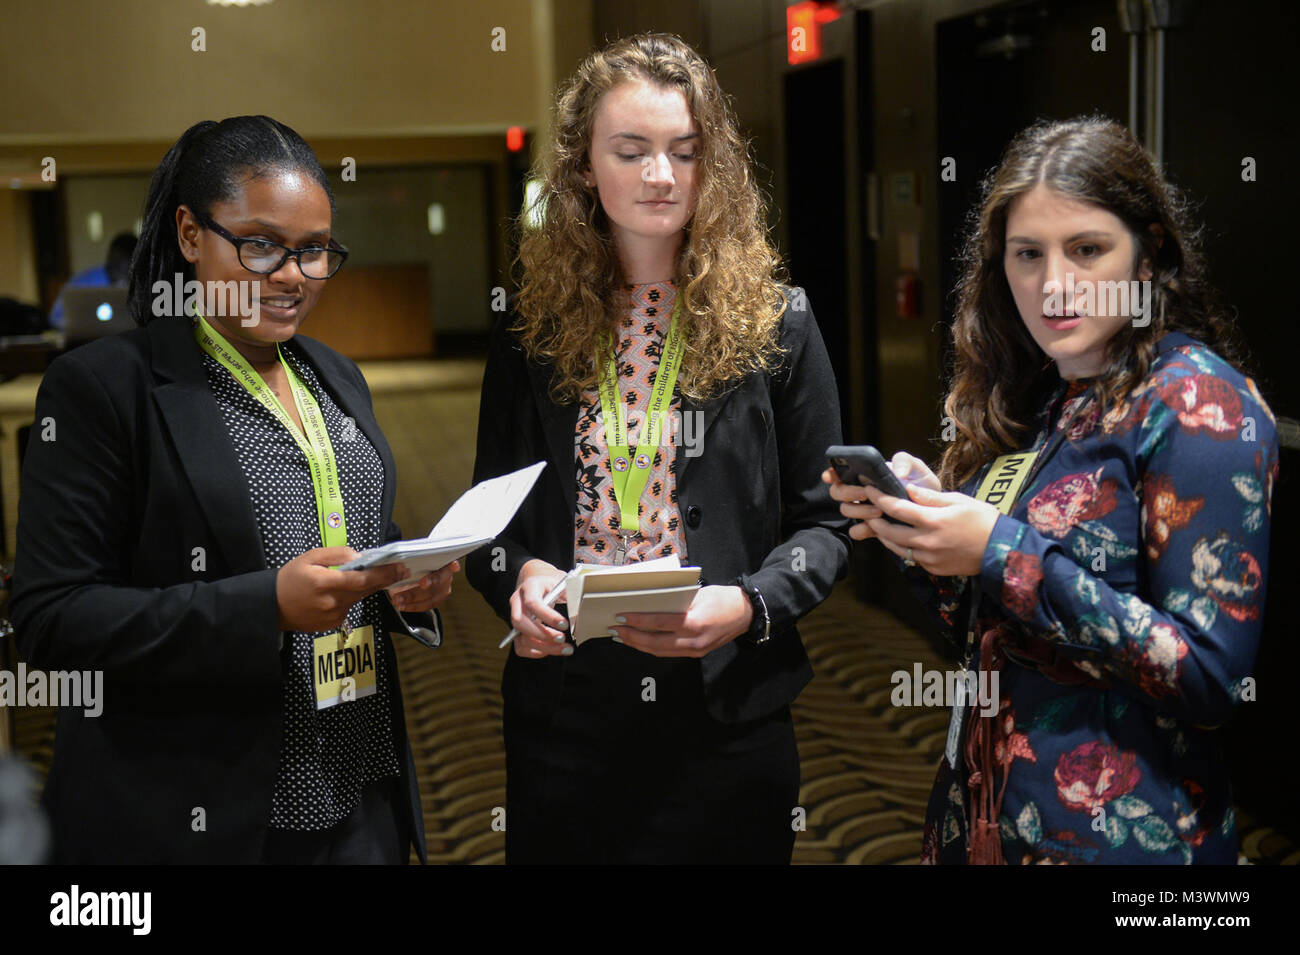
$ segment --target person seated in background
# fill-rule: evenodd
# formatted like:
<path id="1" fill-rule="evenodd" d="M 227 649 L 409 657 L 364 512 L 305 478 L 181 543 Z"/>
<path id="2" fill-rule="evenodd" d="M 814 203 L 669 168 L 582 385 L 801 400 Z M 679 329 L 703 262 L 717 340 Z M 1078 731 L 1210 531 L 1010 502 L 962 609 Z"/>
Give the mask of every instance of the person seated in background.
<path id="1" fill-rule="evenodd" d="M 129 276 L 131 260 L 137 241 L 136 236 L 128 232 L 123 232 L 114 236 L 109 245 L 105 263 L 74 274 L 62 288 L 77 287 L 126 286 Z M 62 330 L 64 323 L 64 310 L 61 290 L 60 295 L 50 312 L 49 327 Z"/>
<path id="2" fill-rule="evenodd" d="M 925 823 L 921 857 L 930 863 L 1237 863 L 1238 837 L 1221 728 L 1249 685 L 1260 637 L 1269 552 L 1270 500 L 1279 454 L 1273 416 L 1242 364 L 1231 319 L 1210 288 L 1187 204 L 1124 126 L 1100 117 L 1036 125 L 1017 136 L 989 180 L 966 254 L 953 333 L 956 369 L 943 409 L 957 427 L 936 472 L 904 451 L 891 462 L 912 500 L 838 482 L 833 470 L 823 474 L 858 540 L 875 537 L 895 556 L 965 652 L 964 667 L 990 674 L 991 699 L 956 709 Z"/>

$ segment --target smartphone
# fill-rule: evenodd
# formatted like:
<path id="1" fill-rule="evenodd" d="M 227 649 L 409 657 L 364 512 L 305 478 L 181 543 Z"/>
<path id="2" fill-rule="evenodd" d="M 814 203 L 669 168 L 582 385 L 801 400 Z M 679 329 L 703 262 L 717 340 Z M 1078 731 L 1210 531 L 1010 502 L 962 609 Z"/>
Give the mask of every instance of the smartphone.
<path id="1" fill-rule="evenodd" d="M 843 483 L 873 487 L 888 495 L 911 501 L 907 490 L 875 447 L 869 445 L 857 446 L 830 446 L 825 453 L 830 464 Z M 886 520 L 898 525 L 911 526 L 902 521 L 883 514 Z"/>

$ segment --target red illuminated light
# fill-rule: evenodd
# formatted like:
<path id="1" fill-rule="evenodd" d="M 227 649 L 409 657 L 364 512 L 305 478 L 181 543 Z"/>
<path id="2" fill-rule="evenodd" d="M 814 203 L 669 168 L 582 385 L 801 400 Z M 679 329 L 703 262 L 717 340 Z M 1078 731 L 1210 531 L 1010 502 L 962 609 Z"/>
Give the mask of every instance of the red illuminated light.
<path id="1" fill-rule="evenodd" d="M 821 30 L 822 25 L 838 19 L 841 14 L 836 3 L 819 2 L 815 0 L 805 0 L 787 7 L 787 56 L 789 64 L 796 65 L 819 59 L 822 51 Z"/>
<path id="2" fill-rule="evenodd" d="M 512 126 L 507 129 L 506 142 L 508 150 L 512 152 L 517 152 L 523 149 L 525 138 L 525 133 L 523 128 L 518 126 Z"/>

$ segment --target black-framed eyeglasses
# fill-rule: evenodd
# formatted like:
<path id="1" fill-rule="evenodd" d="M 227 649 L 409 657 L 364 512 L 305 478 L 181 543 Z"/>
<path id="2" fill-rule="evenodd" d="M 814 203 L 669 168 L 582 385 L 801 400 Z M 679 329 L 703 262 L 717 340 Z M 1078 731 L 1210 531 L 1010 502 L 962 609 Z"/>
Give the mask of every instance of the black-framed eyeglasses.
<path id="1" fill-rule="evenodd" d="M 206 216 L 195 217 L 206 228 L 235 245 L 239 262 L 245 269 L 258 274 L 271 274 L 282 268 L 291 256 L 297 259 L 298 267 L 305 278 L 323 280 L 332 277 L 343 264 L 349 254 L 346 248 L 331 240 L 327 247 L 315 246 L 293 249 L 265 239 L 240 237 L 234 235 Z"/>

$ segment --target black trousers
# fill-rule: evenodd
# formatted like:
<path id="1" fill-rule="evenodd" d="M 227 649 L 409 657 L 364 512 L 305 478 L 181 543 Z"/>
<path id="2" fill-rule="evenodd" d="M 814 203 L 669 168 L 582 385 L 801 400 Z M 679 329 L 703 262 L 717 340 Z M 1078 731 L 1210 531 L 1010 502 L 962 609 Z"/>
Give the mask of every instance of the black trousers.
<path id="1" fill-rule="evenodd" d="M 294 831 L 268 828 L 263 851 L 263 863 L 275 865 L 403 865 L 408 862 L 411 844 L 411 833 L 403 777 L 396 776 L 368 785 L 362 792 L 360 802 L 348 817 L 331 829 L 314 831 Z"/>
<path id="2" fill-rule="evenodd" d="M 507 756 L 506 854 L 508 863 L 700 863 L 789 864 L 794 841 L 793 812 L 798 800 L 799 761 L 789 708 L 742 725 L 716 722 L 705 710 L 699 662 L 692 659 L 661 659 L 603 639 L 584 644 L 565 664 L 563 688 L 558 706 L 548 713 L 528 697 L 526 677 L 517 699 L 507 699 L 504 713 Z"/>

